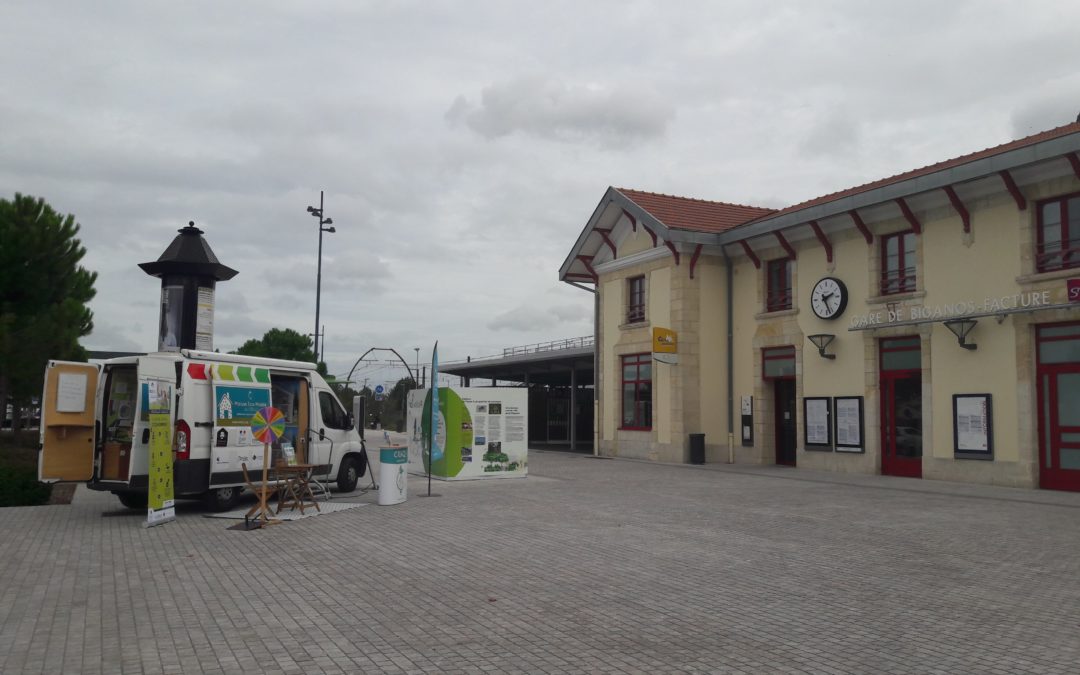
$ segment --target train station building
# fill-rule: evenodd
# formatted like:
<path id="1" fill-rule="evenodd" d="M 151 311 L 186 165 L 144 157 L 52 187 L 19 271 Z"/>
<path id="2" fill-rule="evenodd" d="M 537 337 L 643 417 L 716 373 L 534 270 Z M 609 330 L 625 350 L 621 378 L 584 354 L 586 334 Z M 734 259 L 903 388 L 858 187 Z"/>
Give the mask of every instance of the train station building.
<path id="1" fill-rule="evenodd" d="M 705 462 L 787 465 L 842 472 L 875 473 L 1035 488 L 1080 490 L 1080 122 L 776 210 L 617 188 L 606 190 L 560 269 L 560 279 L 596 294 L 594 447 L 597 454 L 672 462 L 692 461 L 703 446 Z"/>

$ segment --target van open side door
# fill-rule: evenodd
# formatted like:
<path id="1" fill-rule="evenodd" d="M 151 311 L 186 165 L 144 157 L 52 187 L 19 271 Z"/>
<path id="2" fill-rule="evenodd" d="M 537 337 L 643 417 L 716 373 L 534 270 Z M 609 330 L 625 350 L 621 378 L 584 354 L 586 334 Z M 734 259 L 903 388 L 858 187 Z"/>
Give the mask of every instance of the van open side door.
<path id="1" fill-rule="evenodd" d="M 102 366 L 93 364 L 57 361 L 48 361 L 41 406 L 41 420 L 39 436 L 41 444 L 38 467 L 39 480 L 45 482 L 68 481 L 88 481 L 93 478 L 97 388 Z"/>

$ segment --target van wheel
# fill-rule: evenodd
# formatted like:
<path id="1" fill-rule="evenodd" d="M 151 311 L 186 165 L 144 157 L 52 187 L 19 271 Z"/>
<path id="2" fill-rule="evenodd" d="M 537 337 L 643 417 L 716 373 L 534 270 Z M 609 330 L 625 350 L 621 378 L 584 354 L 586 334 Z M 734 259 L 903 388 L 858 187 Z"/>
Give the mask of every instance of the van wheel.
<path id="1" fill-rule="evenodd" d="M 146 510 L 148 507 L 148 495 L 143 493 L 133 492 L 119 492 L 115 493 L 124 507 L 136 510 Z"/>
<path id="2" fill-rule="evenodd" d="M 238 500 L 240 495 L 240 488 L 236 486 L 229 486 L 208 490 L 203 496 L 204 505 L 210 510 L 218 512 L 227 511 L 234 507 Z"/>
<path id="3" fill-rule="evenodd" d="M 351 457 L 347 457 L 341 463 L 337 479 L 338 492 L 352 492 L 356 487 L 359 476 L 359 471 L 357 467 L 357 461 Z"/>

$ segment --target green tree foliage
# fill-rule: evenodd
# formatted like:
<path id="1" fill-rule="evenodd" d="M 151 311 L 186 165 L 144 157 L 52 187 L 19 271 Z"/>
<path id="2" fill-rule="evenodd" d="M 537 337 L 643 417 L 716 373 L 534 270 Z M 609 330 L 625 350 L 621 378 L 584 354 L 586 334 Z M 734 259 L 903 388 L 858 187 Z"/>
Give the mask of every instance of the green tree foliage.
<path id="1" fill-rule="evenodd" d="M 389 429 L 399 431 L 405 431 L 407 419 L 407 413 L 406 408 L 408 392 L 416 388 L 414 380 L 408 376 L 397 381 L 387 394 L 386 400 L 371 402 L 368 412 L 374 412 L 384 429 Z"/>
<path id="2" fill-rule="evenodd" d="M 308 362 L 314 362 L 316 357 L 313 348 L 313 342 L 310 337 L 303 335 L 292 329 L 281 329 L 275 328 L 266 332 L 261 339 L 248 339 L 239 349 L 231 353 L 245 355 Z M 327 369 L 324 362 L 318 362 L 317 370 L 322 376 L 327 376 Z"/>
<path id="3" fill-rule="evenodd" d="M 87 251 L 76 236 L 80 229 L 73 216 L 59 214 L 42 199 L 16 194 L 13 200 L 0 199 L 0 405 L 10 396 L 16 409 L 42 393 L 44 368 L 49 359 L 86 361 L 86 352 L 77 342 L 93 330 L 93 314 L 86 305 L 95 295 L 94 285 L 97 275 L 79 264 Z"/>

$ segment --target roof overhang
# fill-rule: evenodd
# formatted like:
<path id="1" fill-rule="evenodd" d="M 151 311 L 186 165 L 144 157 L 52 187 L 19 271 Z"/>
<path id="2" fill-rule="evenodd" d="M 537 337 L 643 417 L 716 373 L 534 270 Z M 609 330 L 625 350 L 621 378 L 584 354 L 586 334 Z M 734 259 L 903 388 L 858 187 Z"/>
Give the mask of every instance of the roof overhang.
<path id="1" fill-rule="evenodd" d="M 609 187 L 586 224 L 559 270 L 559 279 L 564 282 L 595 283 L 584 278 L 590 275 L 588 267 L 582 262 L 582 258 L 590 260 L 599 254 L 606 241 L 597 232 L 612 229 L 624 216 L 629 215 L 637 225 L 644 225 L 659 239 L 665 242 L 712 245 L 718 244 L 717 234 L 670 228 L 614 187 Z"/>
<path id="2" fill-rule="evenodd" d="M 767 216 L 716 235 L 713 243 L 725 245 L 776 232 L 788 228 L 873 206 L 973 181 L 995 175 L 1002 171 L 1010 171 L 1061 158 L 1080 150 L 1080 132 L 1077 132 L 947 168 L 801 209 L 774 216 Z"/>

